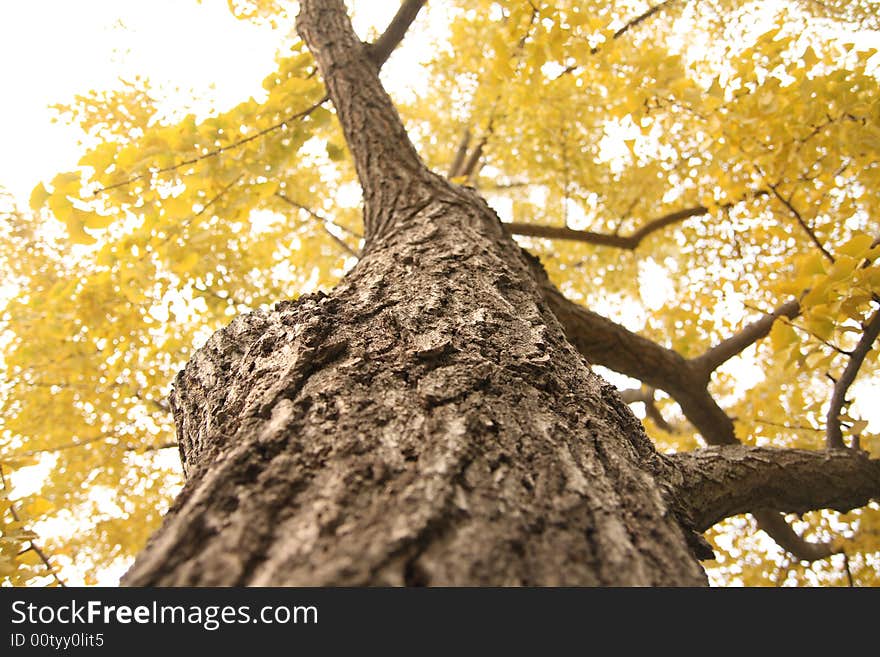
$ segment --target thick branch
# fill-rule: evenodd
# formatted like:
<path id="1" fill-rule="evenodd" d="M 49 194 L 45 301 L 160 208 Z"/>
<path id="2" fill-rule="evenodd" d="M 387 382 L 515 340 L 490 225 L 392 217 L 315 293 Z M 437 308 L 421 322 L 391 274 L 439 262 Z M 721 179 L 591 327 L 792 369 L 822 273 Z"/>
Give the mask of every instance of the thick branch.
<path id="1" fill-rule="evenodd" d="M 487 136 L 484 135 L 467 158 L 463 164 L 459 176 L 465 176 L 470 181 L 474 181 L 478 172 L 482 167 L 480 163 L 487 140 Z M 491 132 L 492 128 L 490 121 L 489 131 Z"/>
<path id="2" fill-rule="evenodd" d="M 678 503 L 685 505 L 685 510 L 697 531 L 704 531 L 724 518 L 758 509 L 787 513 L 799 513 L 828 507 L 844 512 L 866 505 L 871 499 L 880 499 L 880 460 L 870 459 L 862 452 L 851 450 L 814 451 L 794 449 L 780 449 L 737 445 L 722 447 L 713 447 L 668 456 L 681 471 L 682 481 L 677 487 Z"/>
<path id="3" fill-rule="evenodd" d="M 465 128 L 462 138 L 458 146 L 452 163 L 446 176 L 451 179 L 460 176 L 467 155 L 471 137 L 470 130 Z"/>
<path id="4" fill-rule="evenodd" d="M 691 361 L 694 367 L 707 379 L 715 369 L 731 358 L 737 355 L 756 342 L 768 335 L 775 320 L 780 317 L 786 317 L 792 320 L 800 314 L 800 306 L 798 300 L 792 299 L 759 319 L 746 326 L 737 333 L 719 343 Z"/>
<path id="5" fill-rule="evenodd" d="M 767 510 L 758 510 L 751 512 L 757 523 L 759 528 L 771 537 L 778 545 L 801 561 L 811 562 L 823 559 L 843 550 L 835 546 L 833 542 L 809 542 L 795 532 L 784 516 L 779 512 Z"/>
<path id="6" fill-rule="evenodd" d="M 674 433 L 678 430 L 668 423 L 657 406 L 655 398 L 656 391 L 655 388 L 648 386 L 643 386 L 639 389 L 630 389 L 618 391 L 624 402 L 628 404 L 639 402 L 644 404 L 646 417 L 650 418 L 660 429 L 668 433 Z"/>
<path id="7" fill-rule="evenodd" d="M 541 284 L 544 297 L 565 329 L 567 338 L 591 363 L 598 364 L 640 380 L 646 384 L 666 391 L 679 405 L 685 415 L 709 444 L 736 444 L 733 421 L 717 404 L 692 364 L 676 352 L 651 341 L 604 317 L 566 299 L 549 280 L 540 265 L 536 263 L 535 274 Z"/>
<path id="8" fill-rule="evenodd" d="M 420 10 L 425 4 L 427 0 L 404 0 L 393 19 L 380 37 L 368 47 L 368 53 L 373 62 L 380 68 L 403 39 L 407 31 L 416 18 Z"/>
<path id="9" fill-rule="evenodd" d="M 378 67 L 370 52 L 371 48 L 359 40 L 353 30 L 343 0 L 303 0 L 297 22 L 297 29 L 314 56 L 335 107 L 364 192 L 364 219 L 367 248 L 374 239 L 391 230 L 395 222 L 404 220 L 418 206 L 430 198 L 439 178 L 430 173 L 419 157 L 390 98 L 378 78 Z M 408 25 L 421 4 L 406 2 L 389 28 L 380 40 L 385 45 L 375 46 L 376 60 L 393 43 L 404 25 Z"/>
<path id="10" fill-rule="evenodd" d="M 880 333 L 880 311 L 876 311 L 868 323 L 841 376 L 835 384 L 832 395 L 826 421 L 826 444 L 828 448 L 845 448 L 840 423 L 840 414 L 846 402 L 846 393 L 856 377 L 865 358 L 872 348 L 875 341 Z"/>
<path id="11" fill-rule="evenodd" d="M 702 376 L 692 361 L 687 361 L 678 354 L 631 332 L 613 322 L 567 300 L 548 279 L 537 261 L 534 270 L 548 303 L 561 322 L 571 343 L 589 360 L 641 380 L 648 384 L 666 391 L 680 406 L 684 414 L 710 445 L 739 446 L 733 421 L 717 403 L 707 388 L 707 377 Z M 808 542 L 798 536 L 778 512 L 766 509 L 766 503 L 759 501 L 759 506 L 743 510 L 752 512 L 760 527 L 782 547 L 799 559 L 810 561 L 828 556 L 831 550 L 830 546 Z"/>

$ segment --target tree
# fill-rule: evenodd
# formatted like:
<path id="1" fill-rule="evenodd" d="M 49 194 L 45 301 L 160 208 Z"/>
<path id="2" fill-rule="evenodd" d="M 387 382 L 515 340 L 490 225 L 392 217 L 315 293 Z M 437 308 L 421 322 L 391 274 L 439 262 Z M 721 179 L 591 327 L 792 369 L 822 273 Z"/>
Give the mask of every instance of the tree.
<path id="1" fill-rule="evenodd" d="M 721 567 L 719 577 L 835 580 L 833 567 L 804 568 L 845 549 L 849 578 L 875 584 L 880 486 L 879 444 L 849 398 L 856 377 L 876 363 L 880 277 L 876 220 L 880 106 L 871 53 L 839 37 L 838 26 L 875 28 L 867 3 L 793 3 L 769 9 L 758 3 L 449 3 L 449 46 L 433 52 L 428 87 L 400 106 L 408 131 L 377 75 L 425 2 L 406 0 L 387 29 L 367 47 L 355 36 L 341 0 L 303 0 L 297 24 L 301 38 L 265 82 L 266 96 L 210 117 L 158 116 L 146 82 L 78 98 L 65 109 L 99 142 L 84 156 L 82 172 L 64 173 L 34 191 L 31 215 L 14 209 L 3 240 L 17 295 L 7 304 L 5 364 L 12 381 L 4 390 L 4 469 L 50 451 L 56 472 L 38 498 L 9 505 L 5 575 L 25 579 L 50 563 L 26 521 L 54 508 L 102 508 L 92 532 L 52 546 L 51 554 L 101 544 L 136 550 L 158 519 L 155 493 L 168 482 L 150 466 L 170 430 L 163 383 L 184 359 L 170 398 L 187 483 L 123 581 L 129 584 L 704 584 L 700 559 L 747 546 L 750 537 L 722 535 L 712 547 L 701 535 L 721 520 L 747 512 L 798 564 Z M 834 527 L 851 540 L 811 540 L 781 515 L 825 509 L 853 515 L 813 514 L 814 534 Z M 248 17 L 287 21 L 283 6 L 265 1 L 237 7 Z M 631 376 L 638 385 L 619 394 L 586 363 Z M 240 312 L 336 278 L 351 267 L 333 290 Z M 191 355 L 186 346 L 198 325 L 216 328 L 230 314 L 238 315 Z M 363 190 L 362 234 L 355 207 L 338 202 L 355 174 Z M 110 512 L 95 490 L 128 487 Z M 669 453 L 659 451 L 626 403 L 643 405 L 646 428 Z M 604 315 L 633 312 L 638 334 Z M 738 382 L 744 352 L 761 374 Z"/>

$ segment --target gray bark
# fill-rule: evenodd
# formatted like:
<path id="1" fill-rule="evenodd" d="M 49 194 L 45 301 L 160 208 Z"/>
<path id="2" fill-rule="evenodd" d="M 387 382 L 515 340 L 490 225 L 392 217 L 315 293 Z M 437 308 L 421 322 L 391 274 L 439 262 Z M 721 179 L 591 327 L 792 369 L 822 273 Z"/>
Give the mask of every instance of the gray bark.
<path id="1" fill-rule="evenodd" d="M 177 380 L 172 400 L 189 482 L 161 531 L 128 574 L 126 584 L 204 585 L 417 584 L 601 584 L 614 585 L 701 584 L 705 578 L 674 515 L 670 514 L 653 474 L 666 467 L 615 390 L 599 380 L 565 339 L 520 254 L 489 209 L 475 198 L 465 203 L 432 203 L 371 251 L 331 294 L 304 297 L 271 310 L 240 317 L 210 340 Z"/>
<path id="2" fill-rule="evenodd" d="M 392 104 L 379 82 L 369 48 L 354 37 L 341 0 L 302 0 L 298 27 L 316 57 L 348 140 L 365 193 L 365 253 L 359 263 L 330 294 L 309 295 L 240 317 L 215 334 L 176 378 L 171 400 L 187 483 L 159 529 L 122 581 L 133 585 L 705 585 L 706 577 L 694 553 L 701 545 L 689 528 L 698 507 L 685 505 L 689 486 L 699 488 L 686 466 L 658 454 L 614 388 L 594 375 L 563 329 L 566 313 L 537 262 L 520 249 L 482 198 L 428 171 L 414 151 Z"/>
<path id="3" fill-rule="evenodd" d="M 846 449 L 816 451 L 759 447 L 738 445 L 710 448 L 672 455 L 670 459 L 680 470 L 682 476 L 677 485 L 677 495 L 685 515 L 697 531 L 704 531 L 724 518 L 742 513 L 766 509 L 800 514 L 818 508 L 835 509 L 844 512 L 863 506 L 880 494 L 880 461 L 869 459 L 864 452 Z"/>
<path id="4" fill-rule="evenodd" d="M 329 296 L 310 296 L 239 318 L 214 336 L 177 378 L 171 400 L 188 481 L 165 523 L 124 579 L 126 584 L 276 584 L 703 584 L 706 579 L 677 520 L 668 510 L 653 472 L 666 467 L 613 387 L 600 381 L 566 339 L 532 275 L 532 266 L 481 198 L 428 172 L 415 153 L 362 45 L 353 35 L 341 2 L 303 2 L 298 27 L 314 52 L 338 112 L 365 191 L 366 256 Z"/>

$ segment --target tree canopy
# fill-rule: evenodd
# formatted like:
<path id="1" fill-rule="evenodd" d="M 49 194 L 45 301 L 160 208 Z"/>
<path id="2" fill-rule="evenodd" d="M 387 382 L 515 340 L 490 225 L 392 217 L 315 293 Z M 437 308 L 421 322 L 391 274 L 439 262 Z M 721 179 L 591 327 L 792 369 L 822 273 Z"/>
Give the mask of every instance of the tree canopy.
<path id="1" fill-rule="evenodd" d="M 859 449 L 880 457 L 880 426 L 870 398 L 878 390 L 876 337 L 880 331 L 880 97 L 876 49 L 879 25 L 873 2 L 703 0 L 636 1 L 432 0 L 392 58 L 404 58 L 416 42 L 425 55 L 416 80 L 387 80 L 419 154 L 434 170 L 481 192 L 570 300 L 588 309 L 593 330 L 578 346 L 644 415 L 645 427 L 662 451 L 679 452 L 710 444 Z M 2 311 L 0 580 L 14 584 L 56 583 L 75 571 L 91 582 L 97 573 L 138 553 L 181 482 L 167 397 L 172 379 L 198 345 L 237 314 L 336 283 L 357 260 L 362 241 L 355 171 L 311 55 L 293 31 L 295 3 L 230 0 L 230 9 L 243 20 L 267 21 L 286 36 L 261 94 L 209 115 L 165 107 L 145 77 L 59 101 L 58 116 L 81 127 L 86 145 L 78 167 L 35 185 L 28 208 L 4 198 L 0 238 L 5 306 Z M 880 507 L 874 504 L 845 514 L 824 510 L 789 519 L 794 529 L 765 517 L 760 533 L 752 516 L 729 519 L 707 533 L 718 559 L 706 563 L 715 583 L 880 585 Z M 34 493 L 19 496 L 12 482 L 44 476 Z M 369 3 L 354 3 L 354 12 L 369 12 Z"/>

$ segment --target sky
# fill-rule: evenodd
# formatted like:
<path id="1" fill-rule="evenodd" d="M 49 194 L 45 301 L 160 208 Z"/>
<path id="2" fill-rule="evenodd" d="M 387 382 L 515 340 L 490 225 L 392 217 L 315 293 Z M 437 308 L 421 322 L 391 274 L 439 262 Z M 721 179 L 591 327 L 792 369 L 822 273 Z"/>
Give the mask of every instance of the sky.
<path id="1" fill-rule="evenodd" d="M 285 33 L 234 18 L 225 0 L 31 0 L 17 2 L 2 0 L 3 18 L 0 24 L 0 84 L 4 101 L 0 106 L 0 184 L 25 206 L 33 187 L 41 180 L 74 167 L 81 153 L 78 129 L 52 121 L 51 104 L 69 102 L 75 94 L 92 90 L 119 87 L 118 78 L 130 79 L 139 73 L 168 94 L 167 101 L 199 99 L 202 111 L 225 109 L 262 92 L 262 77 L 274 70 L 273 57 Z M 397 8 L 397 1 L 374 1 L 361 4 L 353 20 L 361 35 L 373 26 L 385 26 Z M 415 79 L 404 70 L 418 64 L 419 56 L 391 60 L 387 74 L 398 79 Z M 407 46 L 410 53 L 419 46 L 410 42 Z"/>
<path id="2" fill-rule="evenodd" d="M 5 101 L 0 106 L 0 183 L 25 204 L 35 183 L 74 166 L 79 158 L 78 130 L 52 122 L 51 104 L 69 101 L 74 95 L 92 89 L 119 87 L 118 77 L 131 78 L 140 72 L 173 94 L 173 87 L 196 90 L 188 96 L 204 99 L 205 106 L 227 107 L 261 91 L 262 71 L 271 72 L 279 37 L 269 29 L 234 19 L 223 0 L 205 0 L 201 5 L 194 0 L 29 0 L 22 3 L 4 0 L 0 34 L 0 86 Z"/>

